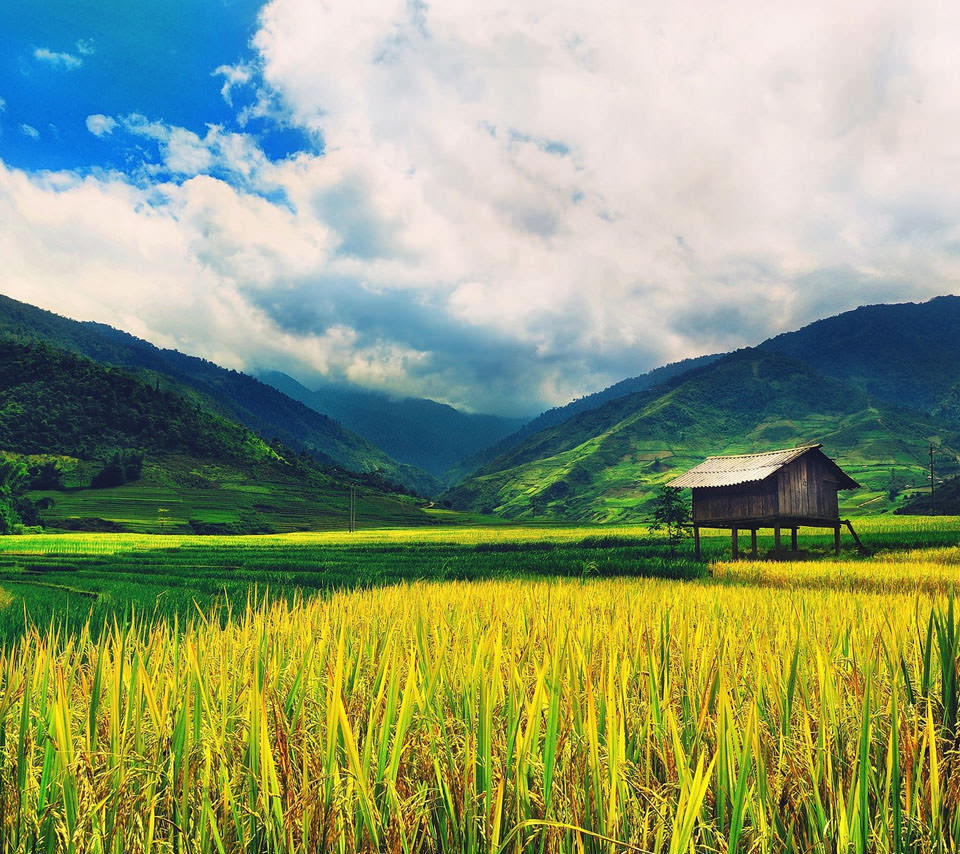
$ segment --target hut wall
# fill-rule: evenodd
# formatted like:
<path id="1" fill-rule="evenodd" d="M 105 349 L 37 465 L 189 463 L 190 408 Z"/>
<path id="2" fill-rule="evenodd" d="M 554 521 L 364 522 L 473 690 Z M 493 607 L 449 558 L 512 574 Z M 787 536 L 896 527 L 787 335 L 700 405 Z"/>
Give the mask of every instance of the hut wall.
<path id="1" fill-rule="evenodd" d="M 777 489 L 780 514 L 785 517 L 791 517 L 832 520 L 839 518 L 836 475 L 819 453 L 808 453 L 783 467 L 777 474 Z"/>
<path id="2" fill-rule="evenodd" d="M 778 496 L 776 479 L 771 477 L 767 481 L 755 482 L 729 487 L 703 488 L 693 488 L 692 493 L 693 522 L 698 523 L 744 520 L 774 519 L 778 514 Z"/>

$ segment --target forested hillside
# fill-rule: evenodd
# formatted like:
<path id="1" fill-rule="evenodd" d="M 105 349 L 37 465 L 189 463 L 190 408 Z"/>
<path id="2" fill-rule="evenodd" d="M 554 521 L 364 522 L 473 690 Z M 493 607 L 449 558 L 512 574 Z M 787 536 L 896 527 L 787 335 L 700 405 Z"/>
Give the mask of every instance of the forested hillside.
<path id="1" fill-rule="evenodd" d="M 247 533 L 345 526 L 349 488 L 362 489 L 364 524 L 421 524 L 430 522 L 414 502 L 388 494 L 392 487 L 377 476 L 355 475 L 338 469 L 322 470 L 314 458 L 280 445 L 272 447 L 252 431 L 171 390 L 32 338 L 0 337 L 0 465 L 21 466 L 15 490 L 0 485 L 0 504 L 9 509 L 24 489 L 32 489 L 33 504 L 20 504 L 19 515 L 28 523 L 39 521 L 54 527 L 108 530 L 154 530 Z"/>
<path id="2" fill-rule="evenodd" d="M 28 454 L 63 454 L 84 458 L 97 457 L 117 447 L 162 451 L 176 450 L 201 456 L 233 460 L 256 461 L 277 457 L 263 440 L 245 428 L 212 413 L 172 391 L 152 387 L 119 369 L 107 368 L 91 360 L 38 341 L 0 338 L 0 449 Z"/>
<path id="3" fill-rule="evenodd" d="M 799 330 L 777 336 L 760 344 L 763 349 L 803 361 L 817 371 L 861 389 L 882 400 L 930 413 L 939 407 L 960 379 L 960 296 L 941 296 L 925 302 L 866 306 L 815 322 Z"/>
<path id="4" fill-rule="evenodd" d="M 374 472 L 425 494 L 435 491 L 438 485 L 435 479 L 412 466 L 398 463 L 367 440 L 343 428 L 340 424 L 250 376 L 174 350 L 160 349 L 142 340 L 103 324 L 74 321 L 0 295 L 0 331 L 43 340 L 57 347 L 85 355 L 97 362 L 137 371 L 149 385 L 171 386 L 183 395 L 194 397 L 207 408 L 258 433 L 268 440 L 276 439 L 298 451 L 306 451 L 322 463 L 335 464 L 356 472 Z"/>

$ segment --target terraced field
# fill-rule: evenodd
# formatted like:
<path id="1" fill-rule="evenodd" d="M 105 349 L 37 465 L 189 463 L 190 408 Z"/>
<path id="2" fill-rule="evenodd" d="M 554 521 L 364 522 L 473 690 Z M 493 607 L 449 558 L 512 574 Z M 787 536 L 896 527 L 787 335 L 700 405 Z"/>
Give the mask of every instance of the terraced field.
<path id="1" fill-rule="evenodd" d="M 219 601 L 242 608 L 249 598 L 283 598 L 337 589 L 379 586 L 419 580 L 464 580 L 501 577 L 696 576 L 704 574 L 704 565 L 694 563 L 689 554 L 671 556 L 665 542 L 633 527 L 612 531 L 578 528 L 534 529 L 447 528 L 239 537 L 166 536 L 122 534 L 73 534 L 28 536 L 0 539 L 0 589 L 9 593 L 12 602 L 0 612 L 0 636 L 15 636 L 24 630 L 24 610 L 35 624 L 62 618 L 72 627 L 93 619 L 95 626 L 135 608 L 142 613 L 186 617 Z"/>
<path id="2" fill-rule="evenodd" d="M 332 482 L 312 487 L 297 478 L 285 477 L 276 467 L 260 466 L 248 471 L 226 463 L 216 464 L 169 454 L 162 466 L 148 462 L 141 480 L 112 488 L 38 491 L 31 493 L 31 498 L 51 502 L 41 515 L 44 526 L 52 529 L 117 530 L 138 533 L 240 533 L 342 530 L 348 526 L 349 486 Z M 435 521 L 423 512 L 424 501 L 381 493 L 371 489 L 358 490 L 357 517 L 360 527 L 427 526 Z"/>

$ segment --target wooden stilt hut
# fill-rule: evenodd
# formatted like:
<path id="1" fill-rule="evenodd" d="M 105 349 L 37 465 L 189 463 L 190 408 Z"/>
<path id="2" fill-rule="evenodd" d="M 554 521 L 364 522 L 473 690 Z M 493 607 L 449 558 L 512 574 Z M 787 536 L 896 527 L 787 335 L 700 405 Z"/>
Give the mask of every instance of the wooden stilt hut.
<path id="1" fill-rule="evenodd" d="M 748 529 L 751 534 L 751 554 L 757 556 L 757 532 L 759 528 L 773 528 L 776 550 L 780 549 L 782 528 L 791 530 L 791 549 L 796 552 L 798 527 L 833 528 L 835 552 L 839 553 L 841 527 L 845 523 L 860 546 L 849 520 L 840 520 L 837 491 L 855 488 L 860 485 L 822 452 L 820 443 L 800 447 L 753 454 L 708 457 L 704 462 L 672 481 L 669 486 L 692 489 L 692 512 L 696 556 L 700 559 L 700 528 L 730 529 L 733 557 L 739 557 L 739 531 Z"/>

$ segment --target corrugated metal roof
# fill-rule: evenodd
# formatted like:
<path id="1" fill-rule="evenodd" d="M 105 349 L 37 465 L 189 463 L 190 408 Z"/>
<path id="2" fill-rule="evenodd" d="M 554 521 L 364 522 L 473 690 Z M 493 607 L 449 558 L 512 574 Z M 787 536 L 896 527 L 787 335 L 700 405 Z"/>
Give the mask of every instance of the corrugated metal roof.
<path id="1" fill-rule="evenodd" d="M 730 486 L 764 480 L 788 463 L 811 450 L 821 448 L 820 443 L 794 448 L 752 454 L 708 457 L 705 461 L 669 483 L 670 487 L 713 487 Z"/>

